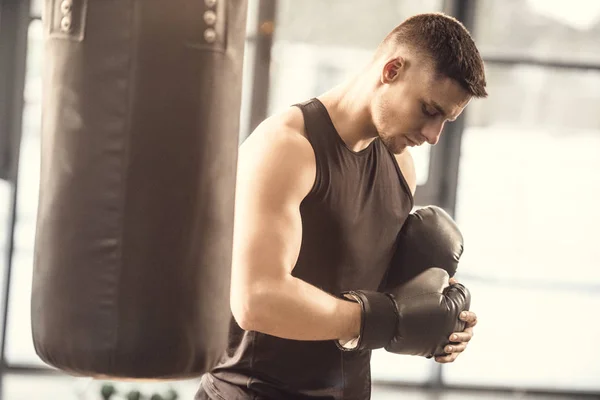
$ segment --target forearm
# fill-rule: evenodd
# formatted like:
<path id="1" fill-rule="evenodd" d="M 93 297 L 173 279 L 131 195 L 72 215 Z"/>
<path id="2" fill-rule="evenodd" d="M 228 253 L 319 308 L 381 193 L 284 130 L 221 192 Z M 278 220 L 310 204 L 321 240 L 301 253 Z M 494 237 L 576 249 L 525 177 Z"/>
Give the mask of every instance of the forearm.
<path id="1" fill-rule="evenodd" d="M 261 288 L 254 290 L 248 307 L 250 311 L 249 322 L 249 329 L 283 338 L 298 340 L 321 340 L 350 339 L 359 335 L 361 320 L 361 308 L 359 304 L 337 298 L 300 279 L 291 277 L 276 281 L 265 283 Z"/>

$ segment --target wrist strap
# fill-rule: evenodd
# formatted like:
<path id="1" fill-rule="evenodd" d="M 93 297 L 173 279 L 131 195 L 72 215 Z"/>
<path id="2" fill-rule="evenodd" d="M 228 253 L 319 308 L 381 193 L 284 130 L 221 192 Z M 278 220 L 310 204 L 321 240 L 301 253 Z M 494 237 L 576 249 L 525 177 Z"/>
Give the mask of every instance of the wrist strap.
<path id="1" fill-rule="evenodd" d="M 349 291 L 341 294 L 347 299 L 357 302 L 361 307 L 361 324 L 359 337 L 343 344 L 336 340 L 337 347 L 344 351 L 356 351 L 368 349 L 376 349 L 385 347 L 394 337 L 397 327 L 399 317 L 393 298 L 386 293 L 370 291 Z"/>

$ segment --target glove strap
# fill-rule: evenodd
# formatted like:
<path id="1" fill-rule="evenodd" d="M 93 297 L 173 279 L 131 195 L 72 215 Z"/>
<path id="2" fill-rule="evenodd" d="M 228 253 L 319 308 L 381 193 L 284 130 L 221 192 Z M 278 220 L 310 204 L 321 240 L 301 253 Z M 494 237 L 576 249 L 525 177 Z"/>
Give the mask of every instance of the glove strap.
<path id="1" fill-rule="evenodd" d="M 361 325 L 359 337 L 345 344 L 335 341 L 338 348 L 344 351 L 355 351 L 376 349 L 385 347 L 393 338 L 396 331 L 399 318 L 395 302 L 389 294 L 372 291 L 351 291 L 341 293 L 345 298 L 360 304 L 362 310 L 361 315 Z"/>

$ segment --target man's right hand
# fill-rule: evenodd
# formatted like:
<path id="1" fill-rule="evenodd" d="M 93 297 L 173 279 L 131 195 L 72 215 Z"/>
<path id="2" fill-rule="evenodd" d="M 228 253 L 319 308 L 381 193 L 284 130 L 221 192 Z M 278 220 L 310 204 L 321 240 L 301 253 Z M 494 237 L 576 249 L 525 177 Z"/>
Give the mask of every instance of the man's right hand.
<path id="1" fill-rule="evenodd" d="M 388 351 L 399 354 L 419 355 L 428 357 L 445 355 L 444 347 L 447 343 L 450 333 L 464 329 L 464 322 L 459 319 L 460 312 L 470 307 L 470 294 L 464 286 L 458 283 L 449 286 L 449 276 L 455 274 L 463 248 L 462 235 L 451 217 L 441 209 L 436 207 L 425 207 L 410 215 L 403 227 L 398 239 L 398 246 L 386 281 L 381 292 L 356 291 L 343 294 L 347 298 L 356 300 L 361 305 L 363 313 L 360 338 L 353 350 L 385 347 Z"/>
<path id="2" fill-rule="evenodd" d="M 396 333 L 392 341 L 385 347 L 387 351 L 398 354 L 404 354 L 430 357 L 446 355 L 444 348 L 449 343 L 448 338 L 452 332 L 463 330 L 465 324 L 459 318 L 461 312 L 468 309 L 470 305 L 470 292 L 460 283 L 447 286 L 448 275 L 445 270 L 438 268 L 430 268 L 396 290 L 393 295 L 398 308 L 399 320 Z"/>
<path id="3" fill-rule="evenodd" d="M 458 283 L 449 285 L 449 278 L 455 275 L 463 249 L 463 237 L 456 223 L 443 209 L 431 205 L 416 211 L 408 217 L 399 235 L 397 249 L 383 290 L 392 294 L 398 303 L 400 318 L 404 320 L 406 326 L 399 326 L 399 330 L 393 341 L 386 347 L 387 351 L 399 354 L 410 354 L 430 357 L 446 355 L 444 348 L 449 343 L 448 338 L 452 332 L 461 331 L 465 328 L 465 322 L 459 319 L 460 312 L 470 309 L 470 293 L 464 286 Z M 427 318 L 422 317 L 425 311 Z"/>
<path id="4" fill-rule="evenodd" d="M 443 354 L 449 333 L 459 330 L 462 321 L 458 319 L 460 312 L 467 308 L 470 302 L 470 294 L 462 284 L 447 286 L 448 278 L 447 272 L 438 268 L 430 268 L 408 282 L 393 293 L 385 293 L 361 290 L 344 293 L 344 297 L 358 302 L 362 309 L 362 321 L 360 334 L 355 343 L 351 342 L 344 345 L 338 342 L 338 347 L 344 350 L 356 350 L 375 349 L 385 347 L 387 351 L 399 354 L 416 355 L 430 357 Z"/>

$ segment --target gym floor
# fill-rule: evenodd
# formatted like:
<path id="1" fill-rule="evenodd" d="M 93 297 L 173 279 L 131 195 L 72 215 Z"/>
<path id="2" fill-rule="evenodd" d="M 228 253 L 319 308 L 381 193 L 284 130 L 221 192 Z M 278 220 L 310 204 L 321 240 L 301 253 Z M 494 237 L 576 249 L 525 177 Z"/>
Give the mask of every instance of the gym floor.
<path id="1" fill-rule="evenodd" d="M 4 374 L 2 385 L 2 398 L 13 400 L 44 400 L 48 399 L 75 400 L 98 400 L 100 391 L 101 383 L 87 378 L 77 378 L 56 374 L 48 375 L 14 374 Z M 410 387 L 392 387 L 374 384 L 372 400 L 396 400 L 400 398 L 404 400 L 489 400 L 512 399 L 547 400 L 600 399 L 600 396 L 581 395 L 535 394 L 517 391 L 511 392 L 501 392 L 447 389 L 440 392 L 436 390 Z M 172 385 L 179 394 L 179 399 L 193 399 L 198 386 L 199 380 L 188 380 L 184 381 L 178 381 Z M 152 391 L 163 392 L 168 385 L 144 383 L 144 387 L 148 395 Z M 116 388 L 124 391 L 135 388 L 135 383 L 119 383 Z"/>

